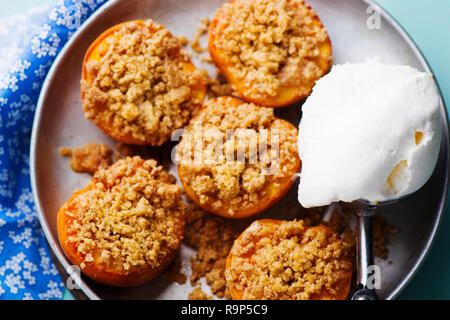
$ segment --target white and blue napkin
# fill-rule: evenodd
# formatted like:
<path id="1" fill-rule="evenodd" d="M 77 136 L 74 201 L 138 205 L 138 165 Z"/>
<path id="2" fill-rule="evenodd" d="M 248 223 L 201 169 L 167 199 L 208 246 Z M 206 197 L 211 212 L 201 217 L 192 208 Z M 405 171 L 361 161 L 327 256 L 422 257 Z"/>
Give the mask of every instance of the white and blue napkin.
<path id="1" fill-rule="evenodd" d="M 29 155 L 31 129 L 36 105 L 40 90 L 47 73 L 55 58 L 64 45 L 81 23 L 107 0 L 60 0 L 53 6 L 46 6 L 0 22 L 0 299 L 62 299 L 64 286 L 51 259 L 47 245 L 39 224 L 33 200 L 30 182 Z"/>

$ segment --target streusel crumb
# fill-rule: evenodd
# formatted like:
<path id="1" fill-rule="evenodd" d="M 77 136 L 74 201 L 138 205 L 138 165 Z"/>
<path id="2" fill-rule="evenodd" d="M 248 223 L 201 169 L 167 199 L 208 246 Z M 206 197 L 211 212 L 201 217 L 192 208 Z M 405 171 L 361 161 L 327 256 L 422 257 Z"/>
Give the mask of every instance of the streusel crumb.
<path id="1" fill-rule="evenodd" d="M 183 127 L 197 111 L 201 105 L 203 97 L 197 93 L 205 85 L 202 73 L 197 70 L 192 70 L 193 66 L 190 62 L 188 56 L 181 49 L 182 44 L 177 38 L 172 36 L 167 29 L 149 19 L 139 24 L 135 22 L 126 23 L 115 33 L 115 37 L 108 38 L 109 46 L 104 56 L 99 60 L 88 60 L 85 67 L 91 81 L 82 80 L 83 107 L 87 117 L 114 138 L 123 142 L 137 144 L 160 145 L 169 139 L 175 129 Z"/>
<path id="2" fill-rule="evenodd" d="M 206 81 L 207 89 L 207 96 L 208 100 L 216 98 L 222 96 L 233 96 L 237 97 L 239 95 L 235 91 L 232 85 L 227 81 L 225 77 L 218 72 L 215 78 L 210 76 L 206 70 L 202 70 L 204 77 Z"/>
<path id="3" fill-rule="evenodd" d="M 213 300 L 213 298 L 212 297 L 207 295 L 206 293 L 202 291 L 200 287 L 196 287 L 188 296 L 188 300 Z"/>
<path id="4" fill-rule="evenodd" d="M 190 43 L 192 50 L 198 53 L 202 53 L 208 49 L 201 47 L 200 42 L 199 42 L 201 37 L 208 32 L 208 28 L 210 23 L 210 20 L 206 18 L 203 18 L 197 28 L 196 34 L 194 40 L 190 41 Z"/>
<path id="5" fill-rule="evenodd" d="M 223 78 L 219 77 L 216 79 L 212 78 L 208 76 L 207 79 L 207 84 L 208 92 L 207 90 L 208 98 L 209 99 L 211 99 L 222 96 L 237 96 L 233 87 L 230 83 L 226 82 Z"/>
<path id="6" fill-rule="evenodd" d="M 113 161 L 112 160 L 113 151 L 104 144 L 101 145 L 92 141 L 91 143 L 87 143 L 82 147 L 75 148 L 72 150 L 68 148 L 60 148 L 60 154 L 64 156 L 70 156 L 70 165 L 72 169 L 76 172 L 83 173 L 88 173 L 92 175 L 100 169 L 104 169 L 111 165 Z"/>
<path id="7" fill-rule="evenodd" d="M 190 280 L 193 286 L 197 284 L 200 278 L 205 277 L 206 281 L 214 295 L 220 298 L 224 297 L 230 299 L 229 291 L 227 289 L 225 274 L 225 265 L 226 259 L 234 241 L 245 228 L 249 225 L 252 220 L 247 219 L 233 220 L 227 219 L 210 214 L 204 211 L 194 204 L 188 205 L 187 216 L 187 224 L 185 232 L 184 242 L 197 250 L 196 255 L 191 258 L 191 264 L 192 274 Z"/>
<path id="8" fill-rule="evenodd" d="M 231 252 L 233 256 L 231 264 L 226 271 L 226 277 L 229 285 L 242 293 L 242 299 L 246 300 L 257 299 L 282 299 L 307 300 L 322 294 L 323 290 L 335 294 L 335 285 L 345 277 L 349 280 L 352 268 L 347 245 L 335 234 L 329 235 L 324 228 L 306 228 L 302 220 L 298 221 L 285 221 L 276 226 L 256 221 L 236 240 Z"/>
<path id="9" fill-rule="evenodd" d="M 230 97 L 222 97 L 208 101 L 202 110 L 185 129 L 180 143 L 177 148 L 177 159 L 180 163 L 179 173 L 184 185 L 194 191 L 201 205 L 205 205 L 213 210 L 228 210 L 227 214 L 231 216 L 236 212 L 251 209 L 269 199 L 288 182 L 293 181 L 293 176 L 297 171 L 299 164 L 297 149 L 297 129 L 284 121 L 275 117 L 272 109 L 245 103 Z"/>
<path id="10" fill-rule="evenodd" d="M 315 81 L 327 71 L 318 63 L 318 59 L 328 62 L 332 61 L 329 53 L 321 53 L 320 48 L 329 41 L 326 30 L 317 21 L 316 13 L 301 0 L 234 0 L 222 6 L 214 20 L 218 24 L 210 29 L 210 39 L 214 39 L 213 46 L 223 53 L 225 68 L 229 68 L 228 73 L 233 75 L 244 87 L 244 96 L 255 100 L 264 101 L 264 99 L 277 96 L 280 87 L 296 87 L 300 90 L 306 90 L 302 94 L 307 95 Z"/>
<path id="11" fill-rule="evenodd" d="M 180 45 L 184 47 L 185 46 L 189 43 L 188 39 L 184 36 L 177 36 L 178 42 L 179 40 Z"/>
<path id="12" fill-rule="evenodd" d="M 181 198 L 182 191 L 175 183 L 175 178 L 166 172 L 153 160 L 144 160 L 139 157 L 133 157 L 120 160 L 107 169 L 97 171 L 90 185 L 70 202 L 64 210 L 75 217 L 69 229 L 68 243 L 75 245 L 79 254 L 85 258 L 81 267 L 93 262 L 93 256 L 100 260 L 94 262 L 109 266 L 126 274 L 144 269 L 152 268 L 157 269 L 164 263 L 168 263 L 180 245 L 185 224 L 185 205 Z"/>
<path id="13" fill-rule="evenodd" d="M 378 216 L 374 218 L 373 229 L 374 254 L 379 257 L 386 260 L 389 254 L 388 243 L 388 236 L 399 233 L 397 228 L 387 224 L 381 217 Z"/>

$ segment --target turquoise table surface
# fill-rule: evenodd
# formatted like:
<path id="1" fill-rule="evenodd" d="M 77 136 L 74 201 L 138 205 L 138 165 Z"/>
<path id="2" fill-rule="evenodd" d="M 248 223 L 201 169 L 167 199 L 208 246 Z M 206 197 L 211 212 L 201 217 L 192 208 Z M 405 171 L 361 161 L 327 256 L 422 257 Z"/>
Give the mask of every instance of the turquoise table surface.
<path id="1" fill-rule="evenodd" d="M 449 39 L 450 29 L 450 0 L 377 0 L 376 2 L 392 15 L 408 33 L 418 46 L 428 61 L 440 86 L 446 103 L 450 107 L 450 43 Z M 448 206 L 437 238 L 429 256 L 417 275 L 399 298 L 404 299 L 450 299 L 450 251 L 447 247 L 450 243 L 450 206 Z M 54 3 L 54 0 L 21 0 L 17 1 L 5 0 L 0 0 L 0 18 L 21 12 L 32 7 L 48 3 Z M 70 293 L 66 292 L 65 299 L 71 299 Z M 332 0 L 336 1 L 346 1 L 344 0 Z"/>

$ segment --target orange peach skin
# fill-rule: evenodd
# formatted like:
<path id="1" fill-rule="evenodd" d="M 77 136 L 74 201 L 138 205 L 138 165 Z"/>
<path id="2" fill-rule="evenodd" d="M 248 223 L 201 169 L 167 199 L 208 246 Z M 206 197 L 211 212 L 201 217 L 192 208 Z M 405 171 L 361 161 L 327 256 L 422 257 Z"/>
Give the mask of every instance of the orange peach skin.
<path id="1" fill-rule="evenodd" d="M 81 269 L 80 265 L 84 260 L 84 256 L 78 251 L 76 246 L 73 242 L 69 242 L 68 238 L 72 235 L 70 231 L 70 226 L 78 219 L 76 210 L 74 210 L 77 197 L 95 188 L 97 182 L 94 178 L 85 188 L 79 191 L 75 192 L 73 196 L 68 200 L 58 212 L 57 221 L 57 231 L 60 244 L 67 257 L 73 264 L 78 266 L 83 273 L 90 278 L 98 282 L 112 286 L 123 287 L 130 287 L 140 285 L 158 276 L 169 264 L 175 255 L 175 249 L 172 254 L 166 257 L 160 264 L 159 268 L 149 268 L 145 267 L 134 272 L 126 274 L 120 269 L 100 263 L 100 253 L 93 253 L 93 263 L 85 263 L 85 267 Z M 178 236 L 182 239 L 185 228 L 180 228 Z"/>
<path id="2" fill-rule="evenodd" d="M 267 196 L 260 200 L 256 206 L 238 211 L 231 215 L 229 213 L 230 204 L 224 203 L 222 207 L 218 209 L 212 208 L 210 205 L 201 203 L 199 197 L 191 187 L 186 183 L 186 175 L 189 169 L 181 164 L 178 165 L 178 175 L 185 191 L 190 198 L 199 206 L 203 209 L 211 213 L 227 218 L 234 218 L 236 219 L 249 217 L 261 212 L 270 207 L 280 200 L 289 190 L 293 183 L 295 182 L 296 178 L 295 174 L 299 172 L 301 164 L 300 158 L 295 154 L 296 164 L 293 168 L 291 174 L 279 182 L 279 187 L 269 184 Z M 224 106 L 235 107 L 243 103 L 241 101 L 232 97 L 224 97 L 226 96 L 217 98 L 223 101 Z M 297 130 L 293 125 L 286 121 L 278 118 L 277 121 L 281 121 L 283 128 L 286 128 L 286 131 L 294 129 Z M 205 110 L 204 106 L 201 111 Z"/>
<path id="3" fill-rule="evenodd" d="M 91 84 L 92 80 L 87 71 L 86 65 L 91 61 L 100 61 L 108 51 L 109 45 L 107 40 L 113 38 L 120 39 L 120 31 L 123 26 L 129 23 L 134 23 L 140 26 L 144 23 L 144 20 L 135 20 L 121 23 L 110 28 L 103 33 L 91 44 L 86 53 L 84 58 L 82 72 L 82 79 Z M 122 133 L 118 135 L 114 134 L 113 135 L 112 124 L 105 121 L 97 124 L 97 126 L 110 136 L 119 141 L 127 144 L 142 145 L 148 145 L 148 144 L 136 139 L 134 139 L 130 133 L 126 134 Z M 202 101 L 203 101 L 206 95 L 206 84 L 199 83 L 191 88 L 194 97 Z M 193 72 L 197 69 L 190 60 L 186 61 L 181 55 L 178 55 L 177 60 L 178 58 L 185 72 Z M 100 111 L 107 106 L 100 105 L 96 107 Z M 81 95 L 82 101 L 84 98 L 84 93 L 82 90 Z M 151 31 L 155 32 L 164 27 L 162 27 Z"/>
<path id="4" fill-rule="evenodd" d="M 351 283 L 352 275 L 351 269 L 341 280 L 336 286 L 335 291 L 337 293 L 333 294 L 324 289 L 322 292 L 314 296 L 311 300 L 345 300 L 349 293 Z M 243 292 L 235 288 L 228 282 L 228 287 L 233 300 L 242 300 Z M 283 222 L 282 220 L 263 219 L 253 222 L 255 223 L 259 223 L 275 227 Z M 332 235 L 335 232 L 333 230 L 327 227 L 323 226 L 315 226 L 307 228 L 307 229 L 319 231 L 320 230 L 324 230 L 328 236 Z M 226 263 L 226 269 L 229 269 L 235 257 L 232 253 L 234 248 L 232 248 L 227 258 Z M 245 233 L 249 227 L 237 238 L 242 239 L 245 235 Z M 247 257 L 248 259 L 251 257 Z"/>
<path id="5" fill-rule="evenodd" d="M 216 41 L 216 34 L 221 32 L 226 26 L 219 24 L 221 13 L 221 8 L 216 15 L 210 24 L 209 35 L 209 44 L 208 46 L 211 58 L 215 64 L 222 72 L 230 84 L 234 85 L 239 94 L 245 101 L 268 107 L 281 107 L 289 105 L 308 97 L 316 81 L 306 84 L 301 88 L 294 86 L 286 86 L 280 87 L 278 94 L 274 97 L 254 98 L 250 96 L 246 93 L 246 88 L 244 80 L 237 78 L 233 70 L 234 66 L 229 60 L 225 51 L 215 45 Z M 326 74 L 331 67 L 332 61 L 319 57 L 314 59 L 322 72 L 322 76 Z M 330 57 L 332 56 L 332 45 L 328 36 L 326 41 L 319 49 L 320 53 Z M 310 10 L 311 17 L 315 24 L 320 28 L 324 28 L 323 24 L 315 12 L 306 4 Z M 295 7 L 297 4 L 291 4 Z"/>

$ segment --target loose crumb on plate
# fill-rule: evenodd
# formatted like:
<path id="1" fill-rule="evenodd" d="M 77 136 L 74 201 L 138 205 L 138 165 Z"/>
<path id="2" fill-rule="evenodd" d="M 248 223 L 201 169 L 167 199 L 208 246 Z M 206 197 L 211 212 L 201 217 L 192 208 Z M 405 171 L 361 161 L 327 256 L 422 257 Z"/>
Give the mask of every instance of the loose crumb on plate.
<path id="1" fill-rule="evenodd" d="M 217 68 L 217 75 L 215 78 L 210 76 L 206 70 L 202 70 L 205 81 L 207 88 L 207 96 L 208 100 L 216 98 L 222 96 L 229 96 L 240 97 L 234 88 L 226 79 L 220 72 Z"/>
<path id="2" fill-rule="evenodd" d="M 373 226 L 374 230 L 373 232 L 374 242 L 374 251 L 375 255 L 383 259 L 387 259 L 389 254 L 388 245 L 388 235 L 398 234 L 398 228 L 388 225 L 387 222 L 377 215 L 374 220 Z"/>
<path id="3" fill-rule="evenodd" d="M 181 46 L 185 46 L 189 43 L 188 39 L 184 36 L 177 36 L 177 38 Z"/>
<path id="4" fill-rule="evenodd" d="M 75 148 L 72 150 L 66 147 L 60 148 L 60 154 L 63 156 L 70 156 L 70 165 L 72 169 L 76 172 L 83 173 L 88 173 L 92 175 L 100 169 L 104 169 L 111 165 L 113 161 L 112 157 L 113 151 L 104 144 L 100 144 L 93 142 L 89 142 L 91 143 L 87 143 L 82 147 Z"/>
<path id="5" fill-rule="evenodd" d="M 213 300 L 213 297 L 209 296 L 204 292 L 203 292 L 199 286 L 197 286 L 188 296 L 188 300 Z"/>
<path id="6" fill-rule="evenodd" d="M 238 96 L 238 95 L 231 84 L 227 82 L 225 78 L 224 77 L 219 75 L 217 78 L 214 78 L 207 76 L 207 91 L 208 99 L 211 99 L 222 96 Z"/>
<path id="7" fill-rule="evenodd" d="M 203 18 L 197 28 L 196 34 L 195 35 L 194 40 L 190 41 L 190 43 L 192 50 L 198 53 L 201 53 L 207 50 L 207 48 L 202 48 L 199 42 L 201 37 L 208 32 L 208 28 L 211 21 L 207 18 Z"/>
<path id="8" fill-rule="evenodd" d="M 212 59 L 209 55 L 205 57 L 201 57 L 201 62 L 209 63 L 213 63 Z"/>
<path id="9" fill-rule="evenodd" d="M 205 277 L 207 283 L 210 287 L 213 294 L 220 298 L 224 297 L 230 299 L 231 297 L 227 288 L 225 276 L 225 265 L 226 259 L 234 241 L 245 228 L 252 220 L 248 219 L 232 220 L 219 217 L 211 214 L 204 211 L 194 204 L 189 204 L 187 212 L 187 225 L 185 231 L 185 235 L 184 242 L 197 250 L 196 254 L 191 260 L 192 275 L 190 281 L 192 285 L 196 285 L 201 277 Z"/>

